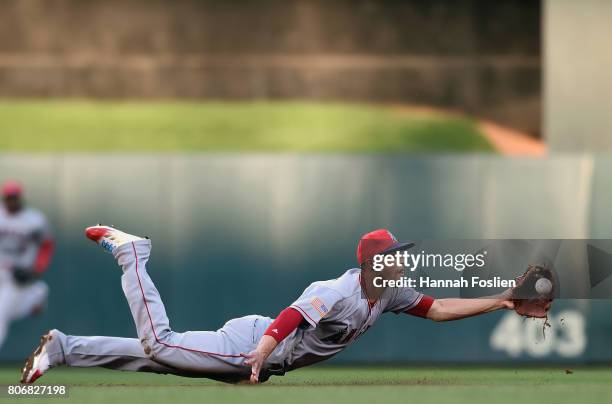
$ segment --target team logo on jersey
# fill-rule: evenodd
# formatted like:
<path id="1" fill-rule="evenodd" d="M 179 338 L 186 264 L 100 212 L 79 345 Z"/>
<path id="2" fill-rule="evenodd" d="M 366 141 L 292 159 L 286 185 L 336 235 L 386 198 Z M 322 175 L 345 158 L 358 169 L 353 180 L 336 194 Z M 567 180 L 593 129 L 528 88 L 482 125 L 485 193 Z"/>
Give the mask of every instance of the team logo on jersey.
<path id="1" fill-rule="evenodd" d="M 311 304 L 314 309 L 323 317 L 329 312 L 329 310 L 322 300 L 320 298 L 316 297 L 310 301 Z"/>

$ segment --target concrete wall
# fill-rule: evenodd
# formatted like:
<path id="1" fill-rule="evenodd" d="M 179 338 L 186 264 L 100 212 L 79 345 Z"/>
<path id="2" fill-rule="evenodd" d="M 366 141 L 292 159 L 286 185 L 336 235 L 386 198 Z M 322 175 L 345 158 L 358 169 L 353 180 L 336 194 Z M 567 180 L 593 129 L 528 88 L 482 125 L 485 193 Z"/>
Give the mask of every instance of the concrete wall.
<path id="1" fill-rule="evenodd" d="M 545 136 L 551 151 L 594 152 L 612 152 L 612 48 L 610 42 L 612 35 L 612 2 L 604 0 L 546 0 L 545 5 L 545 33 L 544 37 L 546 53 L 545 60 Z"/>
<path id="2" fill-rule="evenodd" d="M 540 126 L 540 2 L 535 0 L 440 0 L 436 1 L 310 0 L 199 0 L 5 0 L 0 3 L 0 96 L 173 97 L 197 97 L 235 99 L 272 98 L 308 98 L 425 104 L 461 110 L 537 134 Z"/>

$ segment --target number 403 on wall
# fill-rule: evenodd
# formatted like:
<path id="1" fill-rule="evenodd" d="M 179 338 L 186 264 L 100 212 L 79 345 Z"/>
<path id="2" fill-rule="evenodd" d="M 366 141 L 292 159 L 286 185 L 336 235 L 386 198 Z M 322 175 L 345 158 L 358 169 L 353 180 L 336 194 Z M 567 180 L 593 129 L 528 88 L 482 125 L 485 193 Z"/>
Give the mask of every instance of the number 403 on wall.
<path id="1" fill-rule="evenodd" d="M 494 329 L 490 337 L 490 345 L 492 349 L 504 351 L 511 357 L 518 357 L 524 354 L 533 357 L 542 357 L 555 354 L 562 357 L 571 358 L 581 356 L 587 347 L 586 322 L 582 313 L 576 310 L 567 310 L 554 315 L 549 315 L 549 323 L 552 325 L 543 331 L 543 320 L 525 319 L 513 313 L 506 313 Z"/>

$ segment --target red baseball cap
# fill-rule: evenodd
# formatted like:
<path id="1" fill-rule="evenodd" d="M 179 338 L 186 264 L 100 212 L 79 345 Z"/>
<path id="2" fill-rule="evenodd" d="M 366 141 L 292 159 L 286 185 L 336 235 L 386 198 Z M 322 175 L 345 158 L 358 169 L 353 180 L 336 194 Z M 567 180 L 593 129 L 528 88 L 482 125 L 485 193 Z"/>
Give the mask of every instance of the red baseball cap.
<path id="1" fill-rule="evenodd" d="M 363 235 L 360 240 L 357 247 L 357 260 L 360 265 L 369 260 L 373 259 L 375 255 L 383 254 L 387 254 L 408 249 L 416 244 L 412 242 L 398 242 L 397 238 L 387 229 L 378 229 Z"/>
<path id="2" fill-rule="evenodd" d="M 2 187 L 2 196 L 5 197 L 12 197 L 19 196 L 23 193 L 23 189 L 20 183 L 16 181 L 9 180 L 4 183 Z"/>

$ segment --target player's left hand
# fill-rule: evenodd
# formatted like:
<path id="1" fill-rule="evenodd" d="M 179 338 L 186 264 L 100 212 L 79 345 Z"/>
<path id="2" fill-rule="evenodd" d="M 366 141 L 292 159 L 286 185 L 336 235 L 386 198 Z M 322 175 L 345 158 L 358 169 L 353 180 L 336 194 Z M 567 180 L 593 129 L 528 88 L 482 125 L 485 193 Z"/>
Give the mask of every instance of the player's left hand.
<path id="1" fill-rule="evenodd" d="M 251 371 L 250 382 L 254 384 L 259 382 L 259 374 L 266 357 L 266 355 L 262 352 L 256 349 L 247 354 L 242 352 L 240 355 L 245 358 L 244 364 L 251 366 Z"/>

